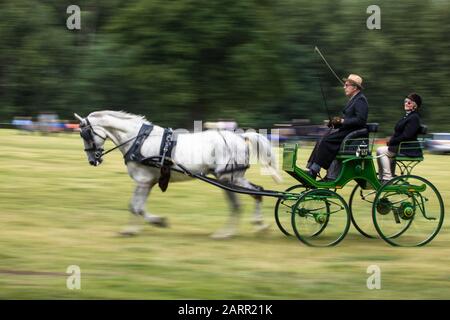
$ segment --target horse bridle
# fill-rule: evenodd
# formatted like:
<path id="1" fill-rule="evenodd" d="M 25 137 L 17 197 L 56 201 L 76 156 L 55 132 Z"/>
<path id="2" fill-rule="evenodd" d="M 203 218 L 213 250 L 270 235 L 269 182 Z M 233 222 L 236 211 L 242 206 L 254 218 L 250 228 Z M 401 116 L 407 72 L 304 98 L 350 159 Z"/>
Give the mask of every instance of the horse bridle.
<path id="1" fill-rule="evenodd" d="M 85 118 L 86 124 L 84 125 L 80 125 L 80 136 L 87 142 L 92 144 L 92 148 L 85 148 L 84 151 L 88 152 L 94 152 L 94 156 L 95 160 L 101 162 L 103 156 L 128 143 L 134 140 L 143 135 L 143 134 L 138 135 L 110 149 L 105 152 L 103 148 L 98 148 L 95 142 L 94 135 L 98 136 L 104 141 L 106 141 L 107 137 L 103 137 L 94 130 L 92 125 L 87 117 Z"/>
<path id="2" fill-rule="evenodd" d="M 95 142 L 94 135 L 98 136 L 99 137 L 104 141 L 106 141 L 107 137 L 104 137 L 97 133 L 93 128 L 87 117 L 86 120 L 86 124 L 82 126 L 80 126 L 81 131 L 80 132 L 80 136 L 87 142 L 92 144 L 92 148 L 85 148 L 84 151 L 89 152 L 94 152 L 94 156 L 95 160 L 100 161 L 101 161 L 101 157 L 105 154 L 103 153 L 104 149 L 102 148 L 98 148 Z"/>

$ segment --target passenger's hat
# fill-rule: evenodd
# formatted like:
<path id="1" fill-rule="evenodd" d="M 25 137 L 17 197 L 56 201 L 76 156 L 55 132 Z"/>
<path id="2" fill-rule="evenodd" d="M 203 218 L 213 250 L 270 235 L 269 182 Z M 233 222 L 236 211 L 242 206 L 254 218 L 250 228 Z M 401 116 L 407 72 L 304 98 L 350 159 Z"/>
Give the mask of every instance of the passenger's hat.
<path id="1" fill-rule="evenodd" d="M 358 75 L 354 74 L 350 74 L 347 78 L 343 78 L 344 81 L 348 81 L 352 83 L 358 87 L 359 89 L 363 89 L 364 87 L 362 86 L 363 78 Z"/>
<path id="2" fill-rule="evenodd" d="M 418 108 L 421 107 L 422 101 L 422 99 L 417 93 L 413 92 L 414 93 L 410 93 L 407 97 L 409 99 L 415 102 Z"/>

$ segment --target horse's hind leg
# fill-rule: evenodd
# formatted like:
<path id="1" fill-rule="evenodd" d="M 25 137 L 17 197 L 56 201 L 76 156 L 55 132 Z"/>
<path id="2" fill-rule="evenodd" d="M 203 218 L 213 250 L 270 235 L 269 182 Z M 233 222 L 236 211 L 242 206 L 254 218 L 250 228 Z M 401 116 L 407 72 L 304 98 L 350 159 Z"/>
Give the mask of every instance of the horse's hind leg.
<path id="1" fill-rule="evenodd" d="M 237 234 L 238 230 L 238 225 L 241 212 L 241 205 L 237 194 L 233 192 L 229 191 L 224 191 L 227 197 L 230 204 L 230 214 L 229 219 L 224 227 L 218 230 L 210 236 L 215 239 L 222 239 L 229 238 Z"/>
<path id="2" fill-rule="evenodd" d="M 257 232 L 264 231 L 268 229 L 269 225 L 264 222 L 264 220 L 262 212 L 262 205 L 263 197 L 260 195 L 250 195 L 254 198 L 255 202 L 255 207 L 254 214 L 252 220 L 252 224 L 254 224 Z M 241 177 L 242 178 L 238 179 L 236 184 L 243 187 L 257 191 L 259 191 L 263 190 L 263 188 L 250 182 L 245 178 Z"/>

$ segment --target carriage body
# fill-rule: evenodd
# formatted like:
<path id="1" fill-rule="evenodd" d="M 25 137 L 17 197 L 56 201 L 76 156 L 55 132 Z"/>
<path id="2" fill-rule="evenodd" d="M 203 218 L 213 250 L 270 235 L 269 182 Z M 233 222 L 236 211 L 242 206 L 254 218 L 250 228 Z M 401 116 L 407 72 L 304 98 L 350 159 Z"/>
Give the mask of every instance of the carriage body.
<path id="1" fill-rule="evenodd" d="M 378 180 L 372 157 L 369 155 L 364 157 L 353 155 L 338 155 L 337 159 L 341 164 L 341 169 L 337 178 L 332 181 L 317 181 L 313 179 L 302 169 L 296 165 L 297 157 L 298 144 L 286 144 L 283 149 L 283 170 L 306 187 L 311 188 L 341 189 L 348 183 L 355 180 L 362 186 L 365 188 L 371 186 L 375 188 L 380 188 L 381 184 Z"/>
<path id="2" fill-rule="evenodd" d="M 401 143 L 395 160 L 401 174 L 383 185 L 378 179 L 374 163 L 376 156 L 372 155 L 373 141 L 370 145 L 369 133 L 377 132 L 378 124 L 369 124 L 367 129 L 345 139 L 341 145 L 341 149 L 336 159 L 340 166 L 339 174 L 333 181 L 315 181 L 301 168 L 296 165 L 299 145 L 294 143 L 283 144 L 283 170 L 300 183 L 285 190 L 291 195 L 279 199 L 275 207 L 275 219 L 280 230 L 287 235 L 296 235 L 299 240 L 308 245 L 319 246 L 328 246 L 335 245 L 343 240 L 349 229 L 351 224 L 363 235 L 368 238 L 380 237 L 391 245 L 398 246 L 421 246 L 430 242 L 439 233 L 444 217 L 444 207 L 442 198 L 435 186 L 425 179 L 411 174 L 414 167 L 423 160 L 423 157 L 412 158 L 402 155 L 402 148 L 411 148 L 412 142 Z M 358 182 L 351 192 L 349 204 L 336 192 L 352 181 Z M 426 133 L 426 127 L 422 126 L 422 133 Z"/>

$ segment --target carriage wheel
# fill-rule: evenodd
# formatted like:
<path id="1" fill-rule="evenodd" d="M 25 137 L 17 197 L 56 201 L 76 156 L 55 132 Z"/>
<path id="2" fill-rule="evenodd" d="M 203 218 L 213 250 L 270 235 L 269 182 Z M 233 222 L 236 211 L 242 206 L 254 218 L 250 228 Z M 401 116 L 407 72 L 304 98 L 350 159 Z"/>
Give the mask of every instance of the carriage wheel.
<path id="1" fill-rule="evenodd" d="M 344 199 L 339 195 L 331 190 L 323 189 L 314 189 L 302 194 L 295 204 L 292 209 L 291 222 L 294 232 L 299 240 L 308 245 L 321 247 L 332 246 L 337 244 L 345 238 L 350 226 L 350 211 Z"/>
<path id="2" fill-rule="evenodd" d="M 291 226 L 291 221 L 292 207 L 297 201 L 300 195 L 306 188 L 302 185 L 296 185 L 292 186 L 285 190 L 285 192 L 290 192 L 294 190 L 296 191 L 293 193 L 298 193 L 299 195 L 298 197 L 294 197 L 280 198 L 276 202 L 274 211 L 275 219 L 277 225 L 280 230 L 287 236 L 292 236 L 293 232 Z"/>
<path id="3" fill-rule="evenodd" d="M 371 239 L 378 238 L 378 233 L 374 225 L 373 218 L 371 214 L 372 209 L 375 198 L 378 190 L 370 189 L 364 190 L 357 184 L 352 191 L 349 201 L 349 205 L 351 214 L 351 219 L 352 223 L 357 230 L 364 236 Z M 411 223 L 406 223 L 403 228 L 392 234 L 386 237 L 395 238 L 399 236 L 406 231 L 410 224 Z"/>
<path id="4" fill-rule="evenodd" d="M 378 190 L 372 189 L 363 189 L 357 184 L 352 191 L 349 200 L 349 205 L 351 216 L 351 220 L 353 225 L 359 232 L 359 233 L 368 238 L 377 238 L 377 232 L 374 226 L 372 216 L 371 214 L 374 200 Z"/>
<path id="5" fill-rule="evenodd" d="M 373 203 L 372 214 L 374 225 L 378 233 L 385 241 L 394 246 L 421 246 L 426 244 L 432 240 L 439 232 L 442 226 L 444 217 L 444 207 L 442 199 L 437 189 L 427 180 L 421 177 L 412 175 L 403 175 L 393 179 L 379 189 Z"/>

